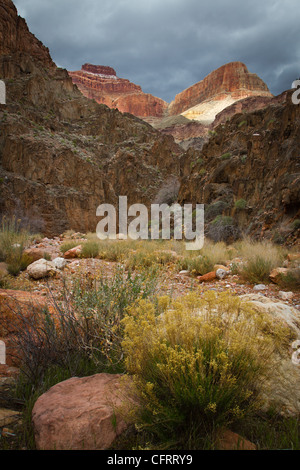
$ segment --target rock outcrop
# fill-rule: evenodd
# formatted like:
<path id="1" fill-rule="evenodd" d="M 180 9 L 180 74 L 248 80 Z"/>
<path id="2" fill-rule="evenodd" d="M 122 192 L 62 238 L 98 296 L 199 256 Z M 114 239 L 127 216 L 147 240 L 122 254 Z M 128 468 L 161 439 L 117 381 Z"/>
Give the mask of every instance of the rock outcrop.
<path id="1" fill-rule="evenodd" d="M 0 56 L 4 55 L 8 55 L 20 52 L 30 54 L 30 56 L 43 63 L 47 67 L 55 67 L 55 65 L 51 58 L 48 47 L 46 47 L 29 31 L 25 20 L 19 16 L 18 16 L 16 8 L 11 0 L 2 0 L 0 6 Z"/>
<path id="2" fill-rule="evenodd" d="M 182 115 L 188 119 L 199 121 L 203 124 L 208 125 L 212 123 L 218 113 L 242 99 L 250 97 L 265 97 L 265 102 L 273 97 L 265 83 L 255 74 L 250 73 L 245 65 L 240 62 L 232 62 L 221 67 L 210 74 L 201 81 L 178 94 L 170 105 L 164 101 L 149 94 L 143 93 L 140 86 L 133 84 L 129 80 L 118 78 L 114 69 L 110 67 L 84 64 L 81 70 L 69 73 L 74 83 L 86 97 L 94 99 L 99 103 L 103 103 L 122 112 L 128 112 L 146 120 L 158 118 L 157 127 L 161 127 L 159 121 L 168 116 Z"/>
<path id="3" fill-rule="evenodd" d="M 245 65 L 240 62 L 232 62 L 221 67 L 211 73 L 201 81 L 178 94 L 170 105 L 168 111 L 169 115 L 176 115 L 181 114 L 190 119 L 194 119 L 204 123 L 209 124 L 214 121 L 216 115 L 225 108 L 231 105 L 238 100 L 252 96 L 258 96 L 273 97 L 269 91 L 267 85 L 255 74 L 250 73 Z"/>
<path id="4" fill-rule="evenodd" d="M 216 216 L 227 216 L 234 219 L 239 226 L 241 231 L 257 238 L 268 238 L 280 243 L 297 243 L 299 228 L 293 223 L 300 218 L 300 170 L 299 157 L 300 139 L 299 118 L 300 108 L 292 103 L 290 90 L 277 102 L 257 111 L 237 114 L 223 124 L 216 126 L 200 152 L 190 148 L 181 161 L 181 185 L 178 199 L 182 203 L 189 202 L 206 204 L 206 223 L 211 225 L 212 232 L 218 228 L 212 223 Z M 238 200 L 246 201 L 244 208 L 239 208 Z"/>
<path id="5" fill-rule="evenodd" d="M 105 104 L 111 108 L 116 108 L 123 113 L 127 112 L 139 117 L 149 117 L 147 116 L 161 117 L 164 115 L 168 105 L 165 101 L 150 94 L 143 93 L 142 88 L 126 79 L 118 78 L 114 69 L 110 67 L 88 64 L 84 64 L 80 71 L 68 72 L 73 82 L 86 97 L 93 99 L 98 103 Z"/>
<path id="6" fill-rule="evenodd" d="M 0 15 L 0 31 L 13 31 L 18 23 L 23 25 L 2 50 L 0 57 L 0 76 L 6 84 L 7 105 L 0 105 L 0 214 L 10 214 L 34 223 L 35 230 L 51 236 L 60 234 L 71 228 L 82 232 L 95 231 L 97 225 L 96 208 L 103 203 L 117 204 L 119 195 L 128 195 L 128 204 L 141 203 L 149 205 L 161 188 L 171 175 L 179 177 L 179 155 L 183 152 L 170 136 L 164 136 L 143 121 L 129 114 L 124 115 L 117 110 L 108 108 L 84 97 L 73 83 L 67 72 L 54 66 L 45 47 L 31 36 L 25 23 L 20 20 L 11 0 L 5 0 Z M 113 74 L 113 70 L 95 70 Z M 33 48 L 31 55 L 30 42 Z"/>

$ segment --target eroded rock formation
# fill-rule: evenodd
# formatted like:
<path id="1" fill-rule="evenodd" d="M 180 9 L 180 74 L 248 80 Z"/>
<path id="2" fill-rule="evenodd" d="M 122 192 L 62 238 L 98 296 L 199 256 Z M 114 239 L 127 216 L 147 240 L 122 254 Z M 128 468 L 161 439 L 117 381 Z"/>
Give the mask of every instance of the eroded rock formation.
<path id="1" fill-rule="evenodd" d="M 29 31 L 25 20 L 19 16 L 18 16 L 16 8 L 11 0 L 1 0 L 0 7 L 0 56 L 19 52 L 31 54 L 29 55 L 38 60 L 48 67 L 56 67 L 50 56 L 49 49 L 46 47 Z"/>
<path id="2" fill-rule="evenodd" d="M 0 31 L 12 31 L 19 22 L 23 29 L 7 43 L 0 56 L 0 77 L 5 80 L 7 95 L 7 105 L 0 105 L 0 214 L 14 214 L 31 222 L 46 235 L 57 235 L 70 228 L 79 231 L 95 231 L 97 225 L 96 208 L 103 203 L 117 203 L 119 195 L 128 195 L 128 204 L 141 202 L 149 205 L 169 177 L 179 175 L 179 156 L 182 151 L 170 136 L 164 136 L 147 124 L 134 116 L 121 114 L 118 110 L 108 108 L 84 97 L 74 85 L 66 70 L 60 69 L 53 65 L 45 47 L 31 36 L 25 23 L 20 20 L 11 0 L 5 0 L 0 11 Z M 33 46 L 32 56 L 27 37 Z"/>
<path id="3" fill-rule="evenodd" d="M 161 99 L 149 94 L 143 93 L 142 88 L 126 79 L 116 77 L 116 71 L 110 67 L 87 64 L 83 64 L 81 71 L 69 72 L 70 76 L 84 96 L 95 100 L 96 102 L 105 104 L 111 108 L 116 108 L 123 113 L 128 112 L 139 117 L 145 117 L 149 116 L 162 117 L 167 109 L 167 103 Z"/>
<path id="4" fill-rule="evenodd" d="M 252 96 L 265 96 L 270 97 L 272 96 L 268 89 L 267 85 L 255 74 L 249 72 L 246 66 L 240 62 L 232 62 L 221 67 L 211 73 L 201 81 L 178 94 L 170 105 L 168 111 L 170 115 L 176 115 L 181 114 L 190 119 L 194 119 L 208 123 L 213 122 L 215 115 L 226 107 L 238 100 Z"/>
<path id="5" fill-rule="evenodd" d="M 232 118 L 216 127 L 199 153 L 191 147 L 181 160 L 181 186 L 179 196 L 181 204 L 188 201 L 206 204 L 206 222 L 210 224 L 217 215 L 233 217 L 242 231 L 257 238 L 269 238 L 281 243 L 296 243 L 299 232 L 292 224 L 300 218 L 300 164 L 299 159 L 300 137 L 300 108 L 292 103 L 291 96 L 292 91 L 288 91 L 262 109 L 246 113 L 235 114 Z M 239 200 L 245 201 L 244 207 L 239 207 Z"/>

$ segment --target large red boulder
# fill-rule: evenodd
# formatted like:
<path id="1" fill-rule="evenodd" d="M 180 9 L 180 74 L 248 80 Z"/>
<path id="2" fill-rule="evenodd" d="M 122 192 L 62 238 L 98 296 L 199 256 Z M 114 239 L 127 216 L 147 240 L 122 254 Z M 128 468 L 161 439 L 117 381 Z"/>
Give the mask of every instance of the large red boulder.
<path id="1" fill-rule="evenodd" d="M 39 450 L 101 450 L 109 448 L 113 442 L 128 426 L 122 416 L 126 399 L 124 395 L 125 390 L 121 385 L 121 375 L 113 375 L 104 373 L 82 378 L 71 378 L 52 387 L 44 394 L 38 398 L 33 409 L 32 418 L 35 434 L 36 445 Z"/>

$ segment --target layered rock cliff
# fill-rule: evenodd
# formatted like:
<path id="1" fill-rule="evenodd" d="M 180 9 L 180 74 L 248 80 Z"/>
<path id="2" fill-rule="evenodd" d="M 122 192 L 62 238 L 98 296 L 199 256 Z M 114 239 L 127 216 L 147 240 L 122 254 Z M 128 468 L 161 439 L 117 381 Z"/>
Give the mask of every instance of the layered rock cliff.
<path id="1" fill-rule="evenodd" d="M 169 115 L 176 115 L 181 114 L 190 119 L 194 119 L 208 123 L 212 123 L 217 113 L 222 111 L 225 107 L 229 106 L 238 100 L 252 96 L 262 96 L 271 97 L 272 95 L 269 91 L 267 85 L 255 74 L 250 73 L 245 65 L 240 62 L 232 62 L 221 67 L 211 73 L 201 81 L 178 94 L 170 105 L 168 111 Z"/>
<path id="2" fill-rule="evenodd" d="M 289 91 L 273 99 L 269 105 L 260 110 L 235 114 L 232 118 L 216 126 L 200 152 L 190 148 L 181 160 L 181 184 L 179 196 L 180 203 L 189 202 L 205 203 L 205 212 L 206 222 L 212 234 L 217 235 L 217 230 L 225 231 L 228 220 L 231 229 L 260 238 L 268 238 L 280 243 L 296 243 L 299 235 L 299 229 L 295 222 L 300 219 L 300 162 L 299 158 L 300 140 L 300 107 L 292 103 L 291 96 L 293 92 Z M 216 216 L 222 217 L 218 220 L 223 226 L 216 225 Z"/>
<path id="3" fill-rule="evenodd" d="M 110 67 L 104 66 L 100 66 L 89 64 L 83 64 L 81 71 L 69 72 L 70 76 L 84 96 L 95 100 L 96 102 L 105 104 L 111 108 L 116 108 L 123 113 L 128 112 L 139 117 L 145 117 L 150 116 L 161 117 L 164 115 L 168 105 L 165 101 L 150 94 L 143 93 L 142 88 L 126 79 L 117 77 L 115 70 Z"/>
<path id="4" fill-rule="evenodd" d="M 103 103 L 122 112 L 127 112 L 143 118 L 152 124 L 154 122 L 160 128 L 159 120 L 169 116 L 182 115 L 190 120 L 196 120 L 205 125 L 211 124 L 218 113 L 240 100 L 250 97 L 263 97 L 267 99 L 272 97 L 266 84 L 255 74 L 250 73 L 245 65 L 240 62 L 232 62 L 221 67 L 210 74 L 201 81 L 175 96 L 175 100 L 168 105 L 165 101 L 151 95 L 143 93 L 140 86 L 134 84 L 128 80 L 117 77 L 115 70 L 110 67 L 84 64 L 81 70 L 69 73 L 74 83 L 86 97 L 94 99 L 99 103 Z M 155 120 L 152 118 L 160 118 Z"/>
<path id="5" fill-rule="evenodd" d="M 0 78 L 4 80 L 7 88 L 7 105 L 0 105 L 0 214 L 15 215 L 29 222 L 47 235 L 56 235 L 70 228 L 81 231 L 95 231 L 97 225 L 96 210 L 101 203 L 111 203 L 117 205 L 119 195 L 128 195 L 128 204 L 139 203 L 149 204 L 171 176 L 176 178 L 179 173 L 179 157 L 181 150 L 171 137 L 165 137 L 144 122 L 133 116 L 121 114 L 118 110 L 108 108 L 84 97 L 74 85 L 66 70 L 56 68 L 45 47 L 31 36 L 25 22 L 18 18 L 16 10 L 10 0 L 2 0 L 0 12 L 0 32 L 13 31 L 16 25 L 21 24 L 18 34 L 13 34 L 0 55 Z M 32 56 L 28 40 L 33 44 Z"/>

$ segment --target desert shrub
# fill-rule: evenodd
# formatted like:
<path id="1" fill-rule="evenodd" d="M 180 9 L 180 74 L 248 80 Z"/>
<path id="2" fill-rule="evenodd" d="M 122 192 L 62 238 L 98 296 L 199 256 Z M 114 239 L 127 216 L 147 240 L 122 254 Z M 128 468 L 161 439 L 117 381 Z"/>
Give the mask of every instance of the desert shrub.
<path id="1" fill-rule="evenodd" d="M 174 256 L 171 252 L 162 250 L 154 251 L 150 251 L 146 249 L 140 248 L 130 253 L 126 263 L 126 267 L 133 270 L 138 269 L 145 267 L 152 267 L 158 265 L 163 265 L 163 266 L 175 261 Z"/>
<path id="2" fill-rule="evenodd" d="M 187 270 L 191 272 L 192 274 L 197 275 L 202 275 L 212 271 L 214 265 L 213 264 L 211 260 L 205 255 L 200 255 L 196 257 L 188 256 L 190 257 L 185 257 L 181 260 L 179 262 L 179 268 L 182 270 Z"/>
<path id="3" fill-rule="evenodd" d="M 243 199 L 240 199 L 235 202 L 235 208 L 238 210 L 242 210 L 246 208 L 247 206 L 247 201 Z"/>
<path id="4" fill-rule="evenodd" d="M 252 283 L 264 282 L 265 283 L 269 282 L 269 275 L 272 269 L 280 266 L 284 258 L 284 250 L 268 241 L 257 242 L 246 239 L 237 244 L 238 251 L 245 261 L 240 269 L 240 273 L 244 279 Z"/>
<path id="5" fill-rule="evenodd" d="M 7 275 L 7 272 L 3 269 L 0 267 L 0 288 L 5 288 L 6 281 L 5 279 Z"/>
<path id="6" fill-rule="evenodd" d="M 99 242 L 92 240 L 90 240 L 84 243 L 83 242 L 81 256 L 84 258 L 95 258 L 98 256 L 100 249 Z"/>
<path id="7" fill-rule="evenodd" d="M 30 235 L 28 231 L 21 228 L 20 221 L 14 217 L 8 218 L 4 216 L 1 223 L 0 230 L 0 260 L 5 261 L 8 265 L 8 271 L 11 275 L 16 276 L 18 275 L 23 267 L 24 260 L 23 255 L 24 248 L 26 248 L 30 240 Z"/>
<path id="8" fill-rule="evenodd" d="M 242 121 L 238 124 L 238 128 L 240 128 L 247 124 L 247 121 L 245 120 L 243 121 Z"/>
<path id="9" fill-rule="evenodd" d="M 127 372 L 134 377 L 136 397 L 140 404 L 133 418 L 139 429 L 146 429 L 164 445 L 170 444 L 171 448 L 198 449 L 201 438 L 221 426 L 227 426 L 252 413 L 262 405 L 262 383 L 271 372 L 274 365 L 274 352 L 282 346 L 286 332 L 284 328 L 275 323 L 271 317 L 256 313 L 250 306 L 237 297 L 226 293 L 217 294 L 210 291 L 202 295 L 195 292 L 174 300 L 167 297 L 160 297 L 155 303 L 148 300 L 140 300 L 128 309 L 128 313 L 124 319 L 124 336 L 123 347 Z"/>
<path id="10" fill-rule="evenodd" d="M 4 216 L 1 223 L 0 228 L 0 259 L 9 262 L 17 256 L 21 256 L 24 249 L 30 238 L 30 234 L 27 230 L 23 230 L 20 225 L 20 221 L 14 217 L 8 218 Z"/>
<path id="11" fill-rule="evenodd" d="M 55 368 L 65 371 L 70 377 L 85 374 L 89 369 L 91 373 L 106 371 L 117 371 L 122 370 L 122 353 L 120 344 L 122 335 L 121 321 L 127 308 L 138 298 L 146 298 L 154 294 L 156 287 L 156 275 L 152 272 L 144 272 L 134 276 L 119 267 L 111 277 L 107 277 L 101 274 L 77 277 L 69 283 L 65 280 L 59 301 L 49 291 L 48 308 L 42 308 L 32 305 L 30 309 L 30 315 L 24 315 L 24 310 L 21 305 L 17 305 L 14 312 L 16 333 L 14 337 L 15 349 L 18 353 L 21 364 L 21 368 L 24 379 L 33 389 L 41 385 L 44 377 L 50 369 Z"/>
<path id="12" fill-rule="evenodd" d="M 99 257 L 106 260 L 111 261 L 117 262 L 118 261 L 122 262 L 127 256 L 130 251 L 133 244 L 130 240 L 128 241 L 117 241 L 109 240 L 100 243 Z"/>

